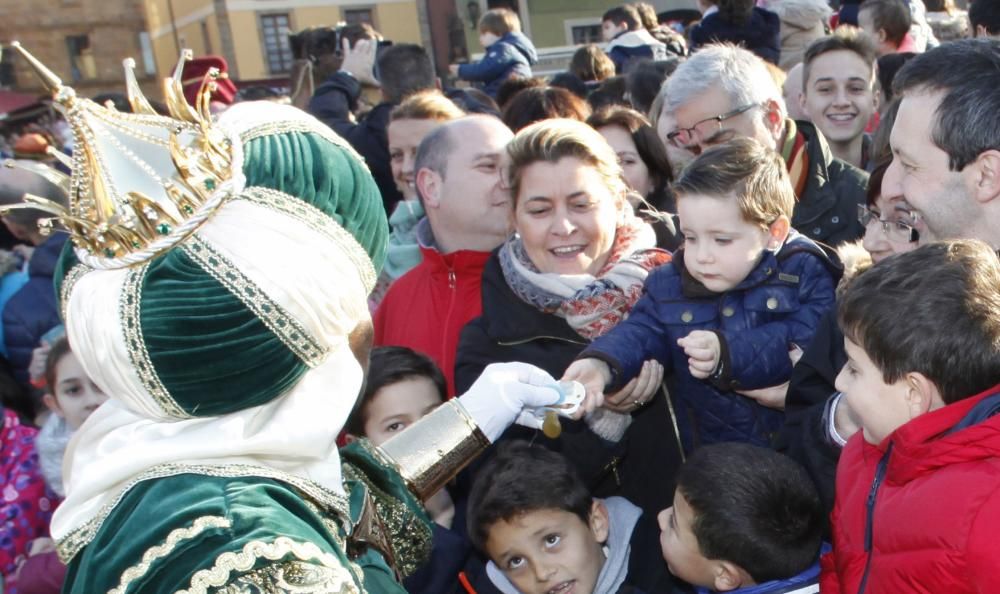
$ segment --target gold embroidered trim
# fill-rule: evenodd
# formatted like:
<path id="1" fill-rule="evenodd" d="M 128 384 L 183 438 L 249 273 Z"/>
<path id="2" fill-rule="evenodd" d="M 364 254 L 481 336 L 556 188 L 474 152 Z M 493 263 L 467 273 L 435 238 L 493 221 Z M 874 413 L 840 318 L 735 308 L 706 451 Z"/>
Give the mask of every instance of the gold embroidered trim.
<path id="1" fill-rule="evenodd" d="M 240 140 L 244 145 L 253 140 L 266 136 L 290 133 L 309 133 L 316 134 L 336 145 L 346 150 L 360 162 L 365 163 L 364 158 L 344 139 L 338 135 L 329 127 L 314 119 L 288 120 L 273 122 L 268 122 L 248 129 L 240 133 Z"/>
<path id="2" fill-rule="evenodd" d="M 288 561 L 281 563 L 268 565 L 242 575 L 220 588 L 215 589 L 213 594 L 341 594 L 354 593 L 358 591 L 354 583 L 344 581 L 342 573 L 339 569 L 333 569 L 299 561 Z"/>
<path id="3" fill-rule="evenodd" d="M 324 235 L 343 249 L 358 271 L 367 293 L 371 292 L 377 280 L 376 271 L 369 255 L 352 234 L 345 229 L 331 217 L 312 205 L 285 193 L 264 187 L 251 187 L 235 197 L 289 216 L 306 225 L 315 231 Z"/>
<path id="4" fill-rule="evenodd" d="M 75 285 L 79 280 L 93 269 L 83 264 L 79 263 L 71 268 L 64 276 L 61 286 L 59 301 L 59 305 L 63 320 L 67 320 L 67 308 L 70 296 Z"/>
<path id="5" fill-rule="evenodd" d="M 184 540 L 190 540 L 210 528 L 231 528 L 231 523 L 227 518 L 219 516 L 203 516 L 196 519 L 190 528 L 178 528 L 169 533 L 164 543 L 148 549 L 143 555 L 140 563 L 130 567 L 122 573 L 118 587 L 111 590 L 107 594 L 124 594 L 131 583 L 145 575 L 149 570 L 154 561 L 167 556 L 176 548 L 177 544 Z"/>
<path id="6" fill-rule="evenodd" d="M 335 555 L 323 551 L 312 542 L 298 542 L 286 537 L 278 537 L 273 542 L 255 541 L 248 542 L 239 553 L 233 552 L 226 552 L 217 557 L 212 568 L 200 570 L 193 575 L 188 589 L 178 591 L 174 594 L 205 594 L 209 588 L 217 588 L 229 584 L 231 575 L 235 572 L 246 572 L 254 568 L 259 560 L 280 561 L 290 554 L 302 561 L 316 561 L 329 571 L 322 577 L 329 586 L 328 590 L 313 590 L 319 592 L 344 592 L 359 593 L 350 575 Z"/>
<path id="7" fill-rule="evenodd" d="M 171 396 L 159 378 L 150 358 L 142 336 L 140 306 L 142 282 L 148 269 L 148 263 L 128 270 L 124 281 L 119 303 L 119 310 L 126 348 L 133 367 L 141 383 L 162 411 L 171 417 L 182 419 L 191 417 Z"/>
<path id="8" fill-rule="evenodd" d="M 57 551 L 63 563 L 68 564 L 79 551 L 93 540 L 107 518 L 123 499 L 130 490 L 143 481 L 185 474 L 194 474 L 221 478 L 256 477 L 277 480 L 292 486 L 302 494 L 330 511 L 333 516 L 342 522 L 342 533 L 349 533 L 351 525 L 348 500 L 345 496 L 304 478 L 266 467 L 240 464 L 221 466 L 191 465 L 172 463 L 152 467 L 127 483 L 110 502 L 101 508 L 93 518 L 71 531 L 57 542 Z"/>
<path id="9" fill-rule="evenodd" d="M 288 312 L 245 275 L 230 261 L 202 237 L 196 234 L 191 236 L 181 249 L 193 259 L 251 310 L 260 321 L 309 367 L 316 367 L 325 359 L 330 351 L 316 339 Z"/>
<path id="10" fill-rule="evenodd" d="M 405 577 L 410 575 L 424 563 L 431 552 L 432 534 L 430 527 L 424 522 L 402 501 L 388 494 L 373 483 L 364 472 L 360 472 L 351 463 L 343 463 L 342 468 L 345 480 L 360 482 L 368 490 L 375 505 L 378 517 L 382 520 L 393 548 L 398 571 Z M 366 440 L 360 440 L 360 445 L 380 462 L 385 461 L 384 454 Z M 392 468 L 391 464 L 385 466 Z"/>

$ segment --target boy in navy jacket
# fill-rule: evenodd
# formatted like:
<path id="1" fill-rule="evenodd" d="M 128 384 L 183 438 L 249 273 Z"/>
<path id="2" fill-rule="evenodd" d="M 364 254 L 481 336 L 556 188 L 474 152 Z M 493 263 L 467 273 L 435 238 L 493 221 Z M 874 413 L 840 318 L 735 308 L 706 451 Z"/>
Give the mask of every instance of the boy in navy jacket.
<path id="1" fill-rule="evenodd" d="M 520 22 L 517 14 L 508 9 L 500 8 L 487 11 L 479 20 L 479 40 L 486 51 L 481 61 L 458 65 L 453 64 L 449 67 L 452 75 L 464 80 L 481 83 L 483 91 L 495 98 L 500 85 L 509 78 L 532 78 L 531 66 L 537 62 L 537 51 L 530 40 L 520 32 Z"/>
<path id="2" fill-rule="evenodd" d="M 676 378 L 672 393 L 680 437 L 686 454 L 701 445 L 732 440 L 767 446 L 783 421 L 784 389 L 777 388 L 789 380 L 799 346 L 809 344 L 819 319 L 832 306 L 839 268 L 818 245 L 790 229 L 789 222 L 794 204 L 794 192 L 781 156 L 751 138 L 739 138 L 707 150 L 688 166 L 674 187 L 684 247 L 675 253 L 673 261 L 649 274 L 642 296 L 625 321 L 591 344 L 567 370 L 564 379 L 578 380 L 587 387 L 589 407 L 602 403 L 604 391 L 614 392 L 638 374 L 645 359 L 656 358 Z M 721 121 L 705 120 L 692 133 L 708 136 L 723 133 Z"/>

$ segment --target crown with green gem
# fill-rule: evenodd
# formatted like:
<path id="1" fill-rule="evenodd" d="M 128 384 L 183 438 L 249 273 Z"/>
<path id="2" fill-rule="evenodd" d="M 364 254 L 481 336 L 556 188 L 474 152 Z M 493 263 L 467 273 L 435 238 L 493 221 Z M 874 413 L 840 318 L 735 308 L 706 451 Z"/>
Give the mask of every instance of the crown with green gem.
<path id="1" fill-rule="evenodd" d="M 15 41 L 10 45 L 23 56 L 51 93 L 57 107 L 64 113 L 73 135 L 73 157 L 49 150 L 73 171 L 69 177 L 54 171 L 46 176 L 69 193 L 69 207 L 27 194 L 24 203 L 3 208 L 31 208 L 55 215 L 39 222 L 42 233 L 51 232 L 55 219 L 69 231 L 81 260 L 91 267 L 106 269 L 124 267 L 143 262 L 169 249 L 191 234 L 230 196 L 242 190 L 240 145 L 214 124 L 209 109 L 211 94 L 221 73 L 215 68 L 205 74 L 194 107 L 186 103 L 181 82 L 184 63 L 192 58 L 191 50 L 184 50 L 172 76 L 164 80 L 163 91 L 169 117 L 158 114 L 143 95 L 134 75 L 134 61 L 128 58 L 124 63 L 128 97 L 134 113 L 124 113 L 81 97 Z"/>

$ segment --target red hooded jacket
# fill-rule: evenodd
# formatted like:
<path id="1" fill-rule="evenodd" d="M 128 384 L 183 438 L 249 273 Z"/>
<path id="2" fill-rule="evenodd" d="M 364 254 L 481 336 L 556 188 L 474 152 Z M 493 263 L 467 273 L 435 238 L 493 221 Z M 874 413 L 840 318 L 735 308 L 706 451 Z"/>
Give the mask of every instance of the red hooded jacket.
<path id="1" fill-rule="evenodd" d="M 842 453 L 837 471 L 836 502 L 832 517 L 834 550 L 823 558 L 822 594 L 860 594 L 886 594 L 919 593 L 935 594 L 1000 593 L 1000 546 L 996 540 L 1000 530 L 1000 413 L 1000 385 L 988 391 L 921 416 L 903 425 L 876 447 L 864 441 L 861 431 L 851 438 Z M 870 560 L 865 540 L 870 540 Z"/>
<path id="2" fill-rule="evenodd" d="M 481 289 L 481 277 L 490 252 L 462 250 L 445 255 L 432 248 L 421 245 L 423 261 L 393 283 L 374 314 L 375 346 L 404 346 L 426 354 L 440 367 L 447 381 L 449 396 L 455 396 L 454 369 L 460 332 L 466 323 L 482 314 Z"/>

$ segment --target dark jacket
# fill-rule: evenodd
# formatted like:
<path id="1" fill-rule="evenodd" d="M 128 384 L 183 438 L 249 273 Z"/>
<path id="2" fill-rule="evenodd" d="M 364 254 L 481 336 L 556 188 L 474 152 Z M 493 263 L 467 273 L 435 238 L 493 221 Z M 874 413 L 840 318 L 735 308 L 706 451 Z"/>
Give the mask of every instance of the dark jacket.
<path id="1" fill-rule="evenodd" d="M 365 160 L 379 188 L 387 215 L 392 212 L 397 202 L 403 198 L 395 184 L 391 171 L 387 132 L 391 111 L 396 105 L 392 103 L 380 103 L 373 108 L 359 121 L 355 122 L 350 114 L 357 108 L 357 102 L 361 92 L 361 85 L 353 76 L 339 70 L 317 88 L 308 106 L 308 112 L 331 128 L 350 143 Z"/>
<path id="2" fill-rule="evenodd" d="M 724 293 L 711 292 L 689 274 L 684 264 L 684 249 L 674 254 L 673 262 L 655 270 L 646 280 L 644 294 L 626 320 L 592 343 L 579 357 L 595 357 L 608 363 L 613 377 L 608 389 L 613 391 L 637 375 L 644 360 L 656 358 L 677 381 L 672 396 L 685 453 L 703 444 L 738 441 L 767 446 L 783 422 L 783 413 L 734 392 L 769 387 L 788 381 L 793 368 L 788 352 L 793 345 L 808 345 L 819 320 L 833 304 L 838 266 L 817 244 L 794 232 L 778 252 L 765 251 L 759 263 L 739 285 Z M 695 330 L 714 331 L 719 337 L 722 352 L 716 373 L 708 380 L 695 379 L 689 372 L 687 356 L 676 342 Z"/>
<path id="3" fill-rule="evenodd" d="M 615 65 L 617 75 L 624 73 L 627 65 L 633 61 L 641 59 L 664 60 L 667 56 L 666 46 L 661 42 L 657 40 L 645 29 L 641 29 L 634 31 L 626 31 L 618 35 L 608 43 L 605 50 L 609 57 Z"/>
<path id="4" fill-rule="evenodd" d="M 458 77 L 465 80 L 483 83 L 483 91 L 495 98 L 501 84 L 508 78 L 532 78 L 531 66 L 537 62 L 537 52 L 530 39 L 519 32 L 509 32 L 485 49 L 484 57 L 480 61 L 459 65 Z"/>
<path id="5" fill-rule="evenodd" d="M 689 34 L 692 52 L 707 44 L 727 42 L 742 46 L 770 63 L 777 65 L 779 60 L 781 47 L 780 32 L 781 21 L 776 13 L 755 6 L 748 21 L 742 24 L 735 24 L 726 20 L 717 11 L 704 17 L 700 22 L 692 27 Z"/>
<path id="6" fill-rule="evenodd" d="M 648 513 L 654 514 L 671 505 L 674 488 L 674 475 L 681 461 L 667 402 L 661 392 L 650 404 L 633 414 L 633 421 L 620 444 L 610 444 L 589 430 L 584 422 L 561 419 L 563 434 L 555 440 L 544 437 L 542 433 L 515 426 L 505 432 L 505 438 L 521 438 L 532 439 L 564 454 L 572 462 L 595 497 L 624 496 Z M 569 326 L 563 318 L 543 312 L 521 299 L 507 286 L 496 250 L 486 264 L 482 284 L 482 315 L 467 324 L 460 336 L 455 374 L 457 393 L 465 392 L 489 363 L 519 361 L 535 364 L 558 379 L 588 343 Z"/>
<path id="7" fill-rule="evenodd" d="M 3 337 L 15 379 L 26 387 L 30 380 L 28 370 L 33 352 L 44 334 L 61 323 L 59 308 L 53 284 L 53 277 L 59 257 L 68 237 L 66 233 L 57 233 L 35 248 L 28 265 L 29 280 L 19 291 L 12 296 L 3 309 Z"/>
<path id="8" fill-rule="evenodd" d="M 793 211 L 792 226 L 797 230 L 811 239 L 833 246 L 862 237 L 864 230 L 857 218 L 858 205 L 864 204 L 868 177 L 867 173 L 841 160 L 834 158 L 824 137 L 810 122 L 796 121 L 796 127 L 805 139 L 809 165 L 809 176 L 806 186 Z"/>

